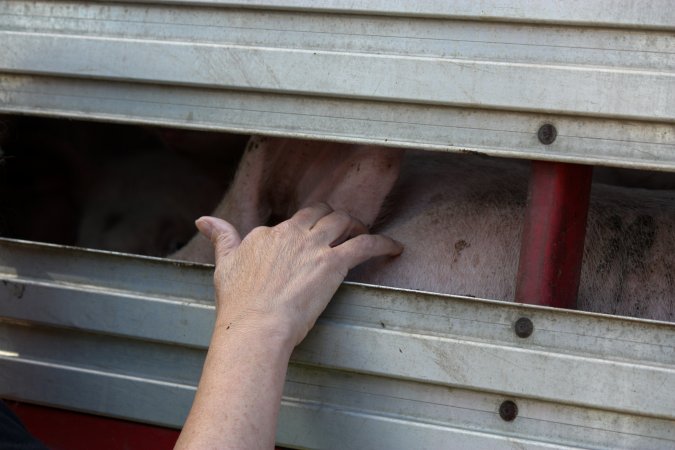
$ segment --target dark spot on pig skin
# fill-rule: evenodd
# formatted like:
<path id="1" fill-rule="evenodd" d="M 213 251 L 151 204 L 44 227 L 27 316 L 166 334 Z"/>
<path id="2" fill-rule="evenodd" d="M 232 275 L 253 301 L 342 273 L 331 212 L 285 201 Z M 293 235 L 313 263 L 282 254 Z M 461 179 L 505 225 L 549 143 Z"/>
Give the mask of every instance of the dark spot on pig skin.
<path id="1" fill-rule="evenodd" d="M 466 248 L 470 246 L 470 244 L 463 240 L 464 239 L 457 241 L 454 246 L 455 250 L 458 252 L 460 252 Z"/>
<path id="2" fill-rule="evenodd" d="M 608 218 L 607 225 L 608 232 L 611 236 L 605 241 L 602 251 L 603 257 L 596 270 L 598 274 L 608 276 L 615 275 L 617 282 L 613 287 L 616 291 L 615 300 L 617 304 L 623 302 L 624 284 L 628 277 L 639 277 L 647 281 L 649 274 L 649 269 L 645 260 L 654 243 L 657 230 L 656 224 L 653 217 L 648 215 L 639 215 L 627 227 L 619 216 L 614 215 Z M 640 304 L 634 306 L 639 310 Z"/>
<path id="3" fill-rule="evenodd" d="M 604 257 L 597 269 L 598 273 L 611 271 L 611 266 L 616 262 L 620 263 L 621 273 L 631 272 L 644 271 L 646 267 L 644 260 L 646 255 L 653 245 L 656 233 L 656 226 L 653 217 L 646 215 L 640 215 L 629 226 L 625 227 L 620 217 L 616 216 L 611 216 L 608 221 L 607 228 L 611 231 L 613 235 L 608 241 L 604 250 Z"/>
<path id="4" fill-rule="evenodd" d="M 609 229 L 613 231 L 621 231 L 622 227 L 622 221 L 620 217 L 616 215 L 612 215 L 609 219 L 607 224 Z"/>
<path id="5" fill-rule="evenodd" d="M 471 245 L 464 240 L 462 239 L 457 241 L 454 245 L 453 258 L 453 262 L 457 262 L 459 258 L 461 255 L 462 251 L 470 246 Z"/>

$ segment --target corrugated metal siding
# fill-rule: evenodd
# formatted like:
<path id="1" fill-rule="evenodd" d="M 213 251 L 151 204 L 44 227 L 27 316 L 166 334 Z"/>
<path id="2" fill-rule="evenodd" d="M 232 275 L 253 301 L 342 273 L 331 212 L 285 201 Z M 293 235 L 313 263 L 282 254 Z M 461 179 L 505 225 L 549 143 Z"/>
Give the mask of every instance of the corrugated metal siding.
<path id="1" fill-rule="evenodd" d="M 473 2 L 258 1 L 252 2 L 207 1 L 99 2 L 9 0 L 0 4 L 0 110 L 17 112 L 296 136 L 306 136 L 453 151 L 475 151 L 495 155 L 675 170 L 675 13 L 668 2 L 563 2 L 553 5 L 536 2 L 496 2 L 490 6 Z M 559 138 L 550 146 L 541 145 L 535 134 L 543 122 L 555 123 Z"/>
<path id="2" fill-rule="evenodd" d="M 527 158 L 675 170 L 675 13 L 668 0 L 642 1 L 494 2 L 297 0 L 106 2 L 5 0 L 0 7 L 0 111 L 350 141 Z M 345 285 L 305 343 L 295 351 L 287 379 L 278 434 L 279 444 L 315 448 L 485 448 L 559 448 L 567 446 L 602 448 L 667 448 L 675 446 L 675 325 L 355 285 Z M 165 261 L 2 240 L 0 244 L 0 396 L 177 427 L 181 425 L 191 403 L 212 325 L 211 269 Z M 512 324 L 521 316 L 532 318 L 536 330 L 529 339 L 516 338 Z M 542 145 L 535 134 L 543 122 L 555 124 L 559 136 L 552 145 Z M 497 411 L 504 400 L 516 401 L 520 415 L 512 422 L 503 422 Z"/>
<path id="3" fill-rule="evenodd" d="M 317 448 L 447 448 L 450 443 L 456 448 L 557 448 L 567 446 L 602 448 L 669 448 L 675 445 L 675 325 L 497 302 L 348 284 L 344 285 L 306 341 L 294 352 L 285 388 L 277 438 L 281 445 Z M 159 424 L 180 427 L 191 405 L 213 322 L 211 267 L 7 240 L 0 240 L 0 396 Z M 535 332 L 525 340 L 514 335 L 514 322 L 522 316 L 533 320 Z M 519 413 L 512 423 L 501 420 L 498 410 L 504 400 L 516 401 Z"/>

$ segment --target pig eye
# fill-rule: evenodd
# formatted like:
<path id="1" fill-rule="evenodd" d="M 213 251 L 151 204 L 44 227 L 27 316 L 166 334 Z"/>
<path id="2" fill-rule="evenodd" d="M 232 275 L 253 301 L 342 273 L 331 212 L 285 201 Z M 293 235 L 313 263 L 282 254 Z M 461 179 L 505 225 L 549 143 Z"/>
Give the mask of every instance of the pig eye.
<path id="1" fill-rule="evenodd" d="M 121 222 L 123 217 L 122 214 L 118 213 L 112 213 L 107 216 L 104 220 L 103 225 L 103 231 L 108 231 L 110 230 Z"/>

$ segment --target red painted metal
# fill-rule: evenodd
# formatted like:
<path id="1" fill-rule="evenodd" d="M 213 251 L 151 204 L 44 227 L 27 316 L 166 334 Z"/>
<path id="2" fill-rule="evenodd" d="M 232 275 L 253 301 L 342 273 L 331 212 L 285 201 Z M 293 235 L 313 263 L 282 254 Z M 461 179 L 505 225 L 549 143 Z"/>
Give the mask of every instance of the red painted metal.
<path id="1" fill-rule="evenodd" d="M 172 429 L 160 427 L 57 409 L 23 403 L 7 401 L 7 404 L 22 421 L 28 430 L 32 434 L 51 449 L 56 450 L 117 450 L 121 449 L 132 450 L 157 450 L 172 449 L 179 435 L 179 431 Z"/>
<path id="2" fill-rule="evenodd" d="M 592 166 L 549 162 L 533 161 L 528 196 L 528 200 L 522 237 L 516 289 L 516 302 L 566 308 L 575 308 L 579 284 L 592 176 Z"/>
<path id="3" fill-rule="evenodd" d="M 66 410 L 35 405 L 13 401 L 4 401 L 22 421 L 30 433 L 52 450 L 158 450 L 173 449 L 178 438 L 179 431 L 173 429 L 136 423 L 117 419 L 74 412 Z M 287 450 L 281 447 L 275 447 L 275 450 Z"/>

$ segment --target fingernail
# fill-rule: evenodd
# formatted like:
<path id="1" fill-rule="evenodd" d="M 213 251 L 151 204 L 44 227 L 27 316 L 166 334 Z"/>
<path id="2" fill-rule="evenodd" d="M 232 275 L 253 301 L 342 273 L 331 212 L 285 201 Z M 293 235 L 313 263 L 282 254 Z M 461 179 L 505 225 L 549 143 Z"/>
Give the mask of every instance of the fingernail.
<path id="1" fill-rule="evenodd" d="M 204 235 L 208 238 L 210 238 L 213 231 L 213 224 L 205 217 L 201 217 L 195 221 L 195 224 L 198 230 Z"/>

